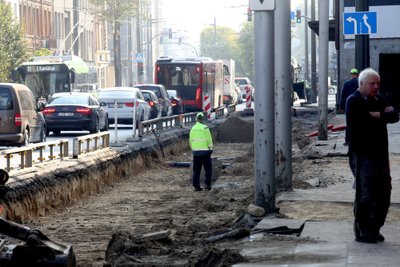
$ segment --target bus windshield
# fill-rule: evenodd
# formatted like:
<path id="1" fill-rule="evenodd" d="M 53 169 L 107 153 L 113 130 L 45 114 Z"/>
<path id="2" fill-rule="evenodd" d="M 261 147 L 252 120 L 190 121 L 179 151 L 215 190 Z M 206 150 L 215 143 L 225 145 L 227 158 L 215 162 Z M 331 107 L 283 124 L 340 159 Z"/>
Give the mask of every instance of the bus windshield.
<path id="1" fill-rule="evenodd" d="M 177 90 L 180 97 L 184 99 L 196 99 L 196 88 L 199 87 L 200 80 L 200 76 L 199 65 L 193 64 L 160 64 L 157 73 L 157 81 L 159 84 L 163 84 L 166 89 L 173 90 Z"/>
<path id="2" fill-rule="evenodd" d="M 22 74 L 18 82 L 27 85 L 31 90 L 36 98 L 40 98 L 43 97 L 47 99 L 53 94 L 57 92 L 70 92 L 69 77 L 69 72 L 51 73 L 53 72 L 42 72 L 40 73 L 26 73 L 25 78 L 26 79 L 22 79 Z"/>
<path id="3" fill-rule="evenodd" d="M 35 57 L 19 66 L 13 74 L 13 78 L 14 82 L 23 84 L 29 87 L 37 100 L 40 99 L 40 102 L 46 102 L 52 94 L 62 92 L 70 92 L 75 90 L 80 91 L 91 91 L 91 90 L 96 82 L 97 77 L 91 77 L 88 66 L 81 58 L 74 56 L 44 56 L 42 57 Z"/>

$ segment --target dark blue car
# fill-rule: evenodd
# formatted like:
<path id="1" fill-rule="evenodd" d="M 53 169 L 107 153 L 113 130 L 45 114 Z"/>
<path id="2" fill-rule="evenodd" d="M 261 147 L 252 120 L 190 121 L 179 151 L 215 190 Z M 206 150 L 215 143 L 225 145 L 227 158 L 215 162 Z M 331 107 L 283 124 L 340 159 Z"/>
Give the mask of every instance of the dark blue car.
<path id="1" fill-rule="evenodd" d="M 57 93 L 52 95 L 43 112 L 47 127 L 47 133 L 52 132 L 56 135 L 60 134 L 61 131 L 88 131 L 91 133 L 96 133 L 102 130 L 108 130 L 108 113 L 99 103 L 95 97 L 89 93 L 69 92 L 71 93 Z"/>

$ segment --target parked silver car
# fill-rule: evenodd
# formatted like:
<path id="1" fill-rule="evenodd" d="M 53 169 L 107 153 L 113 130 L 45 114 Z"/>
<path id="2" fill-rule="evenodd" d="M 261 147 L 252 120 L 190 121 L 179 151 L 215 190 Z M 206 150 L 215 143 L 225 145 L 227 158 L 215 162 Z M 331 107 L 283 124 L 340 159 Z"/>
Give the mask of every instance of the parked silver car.
<path id="1" fill-rule="evenodd" d="M 98 100 L 103 107 L 108 111 L 109 117 L 109 123 L 114 125 L 116 116 L 118 124 L 133 124 L 133 120 L 134 108 L 136 108 L 136 116 L 135 120 L 137 124 L 139 121 L 150 120 L 150 107 L 144 98 L 143 94 L 141 92 L 138 88 L 130 87 L 113 87 L 99 90 Z"/>
<path id="2" fill-rule="evenodd" d="M 0 83 L 0 145 L 13 146 L 15 145 L 20 146 L 29 144 L 31 142 L 44 142 L 46 139 L 46 124 L 42 114 L 36 104 L 35 99 L 30 89 L 24 85 L 20 84 L 4 83 Z"/>

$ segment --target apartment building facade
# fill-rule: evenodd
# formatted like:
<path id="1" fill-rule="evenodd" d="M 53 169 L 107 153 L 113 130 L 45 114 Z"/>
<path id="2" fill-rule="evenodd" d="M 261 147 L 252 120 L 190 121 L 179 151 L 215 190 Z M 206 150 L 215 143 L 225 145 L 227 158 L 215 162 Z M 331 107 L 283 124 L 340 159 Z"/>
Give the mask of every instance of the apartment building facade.
<path id="1" fill-rule="evenodd" d="M 31 50 L 46 48 L 50 50 L 55 54 L 68 54 L 81 57 L 88 65 L 96 81 L 96 88 L 114 87 L 115 81 L 113 50 L 113 30 L 111 24 L 97 19 L 94 8 L 88 0 L 4 0 L 11 5 L 14 19 L 20 22 L 25 32 L 25 37 Z M 145 64 L 151 66 L 154 62 L 153 57 L 158 55 L 158 51 L 153 55 L 154 46 L 145 46 L 152 39 L 145 34 L 143 25 L 150 22 L 148 27 L 152 27 L 151 20 L 159 18 L 153 18 L 151 14 L 156 6 L 152 0 L 140 0 L 141 10 L 146 10 L 146 16 L 139 14 L 134 14 L 123 23 L 122 31 L 126 34 L 121 35 L 122 66 L 123 72 L 122 79 L 123 85 L 129 85 L 139 81 L 137 55 L 144 52 L 146 60 Z M 153 74 L 147 73 L 148 78 L 141 80 L 151 82 Z M 149 71 L 153 69 L 146 66 Z M 153 29 L 148 29 L 149 33 Z"/>

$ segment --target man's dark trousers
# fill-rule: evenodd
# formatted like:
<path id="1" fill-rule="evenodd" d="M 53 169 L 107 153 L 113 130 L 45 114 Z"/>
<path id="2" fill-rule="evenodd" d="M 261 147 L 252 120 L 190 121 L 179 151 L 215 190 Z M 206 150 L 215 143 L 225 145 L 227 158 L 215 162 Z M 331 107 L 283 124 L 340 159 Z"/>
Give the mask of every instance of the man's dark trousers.
<path id="1" fill-rule="evenodd" d="M 389 162 L 388 157 L 371 158 L 359 156 L 351 153 L 353 162 L 351 162 L 352 170 L 354 171 L 356 180 L 356 197 L 354 205 L 355 223 L 354 227 L 356 238 L 363 236 L 369 236 L 376 237 L 379 233 L 380 228 L 383 226 L 387 215 L 390 204 L 391 188 L 391 182 Z"/>
<path id="2" fill-rule="evenodd" d="M 205 169 L 205 182 L 206 186 L 211 186 L 212 166 L 210 154 L 205 156 L 194 156 L 193 159 L 193 173 L 192 182 L 194 187 L 196 188 L 200 188 L 200 175 L 202 167 L 203 165 Z"/>

